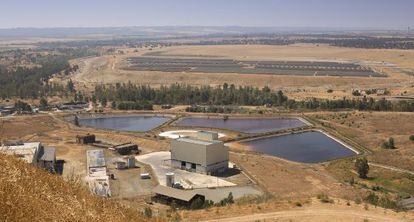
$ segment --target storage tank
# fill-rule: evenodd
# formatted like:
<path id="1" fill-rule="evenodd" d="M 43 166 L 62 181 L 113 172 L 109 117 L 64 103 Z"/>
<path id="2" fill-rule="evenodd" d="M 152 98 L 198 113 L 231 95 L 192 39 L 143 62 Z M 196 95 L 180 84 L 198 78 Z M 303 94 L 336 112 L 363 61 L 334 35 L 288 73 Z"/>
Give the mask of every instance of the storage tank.
<path id="1" fill-rule="evenodd" d="M 127 167 L 130 168 L 135 168 L 135 157 L 133 156 L 129 156 L 127 159 Z"/>
<path id="2" fill-rule="evenodd" d="M 174 173 L 170 172 L 166 173 L 166 186 L 169 187 L 173 187 L 174 183 Z"/>

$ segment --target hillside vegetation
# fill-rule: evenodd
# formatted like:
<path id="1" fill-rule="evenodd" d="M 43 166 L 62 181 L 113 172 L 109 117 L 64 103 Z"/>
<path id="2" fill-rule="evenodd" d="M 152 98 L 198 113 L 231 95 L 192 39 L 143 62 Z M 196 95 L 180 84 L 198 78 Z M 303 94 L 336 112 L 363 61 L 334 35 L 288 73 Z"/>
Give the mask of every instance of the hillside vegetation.
<path id="1" fill-rule="evenodd" d="M 110 200 L 92 196 L 80 183 L 75 180 L 68 182 L 64 181 L 61 177 L 50 174 L 13 157 L 0 154 L 0 221 L 146 221 L 138 209 L 129 209 Z"/>

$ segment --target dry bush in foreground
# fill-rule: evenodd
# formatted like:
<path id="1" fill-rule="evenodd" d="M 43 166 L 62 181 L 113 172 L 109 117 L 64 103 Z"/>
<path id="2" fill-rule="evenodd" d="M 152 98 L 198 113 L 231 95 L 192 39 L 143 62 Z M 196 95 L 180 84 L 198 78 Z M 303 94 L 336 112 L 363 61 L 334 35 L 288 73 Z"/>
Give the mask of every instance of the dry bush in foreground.
<path id="1" fill-rule="evenodd" d="M 123 207 L 111 200 L 101 198 L 92 196 L 78 181 L 67 182 L 58 176 L 52 175 L 42 170 L 28 164 L 12 156 L 0 155 L 0 221 L 144 221 L 143 215 L 137 210 L 130 209 Z"/>

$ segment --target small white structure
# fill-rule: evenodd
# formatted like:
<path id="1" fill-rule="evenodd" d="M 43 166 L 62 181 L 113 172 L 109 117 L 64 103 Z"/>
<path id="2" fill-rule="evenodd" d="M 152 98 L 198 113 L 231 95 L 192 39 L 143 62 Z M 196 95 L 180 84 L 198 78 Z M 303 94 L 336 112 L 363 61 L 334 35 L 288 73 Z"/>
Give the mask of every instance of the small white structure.
<path id="1" fill-rule="evenodd" d="M 149 173 L 141 173 L 140 176 L 141 179 L 150 179 L 151 178 Z"/>
<path id="2" fill-rule="evenodd" d="M 174 180 L 174 173 L 170 172 L 169 172 L 167 173 L 166 174 L 166 186 L 171 187 L 173 187 L 175 181 Z"/>
<path id="3" fill-rule="evenodd" d="M 127 163 L 124 161 L 116 161 L 115 163 L 116 169 L 120 170 L 128 168 L 127 167 Z"/>
<path id="4" fill-rule="evenodd" d="M 219 138 L 219 134 L 216 132 L 202 131 L 198 131 L 197 134 L 197 138 L 204 140 L 218 140 Z"/>
<path id="5" fill-rule="evenodd" d="M 215 174 L 225 172 L 228 168 L 229 152 L 228 147 L 224 146 L 223 142 L 218 140 L 205 140 L 197 138 L 188 137 L 179 138 L 171 141 L 171 166 L 185 170 L 199 173 L 208 174 Z"/>

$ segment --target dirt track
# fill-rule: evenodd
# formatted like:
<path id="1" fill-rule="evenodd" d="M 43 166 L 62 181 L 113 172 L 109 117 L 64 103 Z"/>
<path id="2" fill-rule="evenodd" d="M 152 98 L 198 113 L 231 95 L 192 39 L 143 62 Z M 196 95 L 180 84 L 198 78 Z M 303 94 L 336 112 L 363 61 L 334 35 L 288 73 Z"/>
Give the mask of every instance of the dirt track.
<path id="1" fill-rule="evenodd" d="M 382 222 L 380 221 L 387 222 L 393 221 L 396 222 L 411 221 L 411 219 L 403 218 L 399 218 L 397 217 L 370 211 L 363 211 L 352 209 L 342 209 L 338 210 L 334 209 L 315 209 L 312 208 L 308 209 L 294 210 L 286 211 L 282 211 L 269 213 L 255 214 L 237 217 L 226 218 L 222 219 L 208 220 L 204 222 L 231 222 L 236 221 L 240 222 L 257 221 L 287 221 L 308 222 L 312 221 L 319 222 L 329 222 L 333 221 L 340 222 L 360 222 L 366 220 L 371 221 Z"/>

